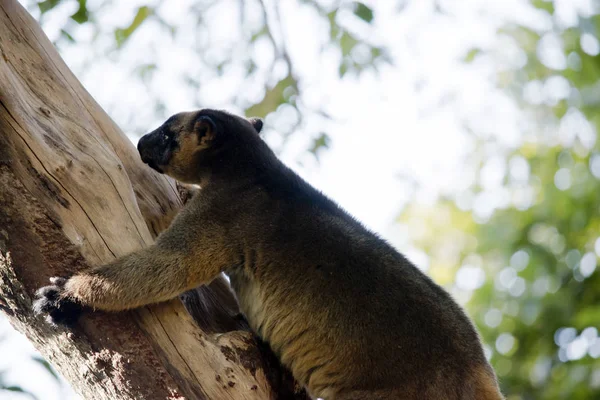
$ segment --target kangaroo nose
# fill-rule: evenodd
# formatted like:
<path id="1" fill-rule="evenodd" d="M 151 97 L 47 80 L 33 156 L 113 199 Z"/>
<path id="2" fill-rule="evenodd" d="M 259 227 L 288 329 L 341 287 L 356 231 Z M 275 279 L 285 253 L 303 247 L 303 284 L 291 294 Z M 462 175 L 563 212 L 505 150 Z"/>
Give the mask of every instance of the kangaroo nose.
<path id="1" fill-rule="evenodd" d="M 141 154 L 143 147 L 144 149 L 145 143 L 146 143 L 148 138 L 146 137 L 149 135 L 145 134 L 147 135 L 142 136 L 139 140 L 137 144 L 138 153 L 139 151 Z"/>
<path id="2" fill-rule="evenodd" d="M 150 160 L 150 156 L 148 146 L 150 140 L 149 135 L 150 134 L 146 134 L 139 139 L 137 146 L 138 151 L 142 160 L 144 163 L 148 163 Z"/>
<path id="3" fill-rule="evenodd" d="M 137 148 L 140 155 L 142 161 L 153 169 L 160 173 L 164 173 L 163 169 L 158 166 L 156 160 L 156 143 L 157 135 L 153 135 L 153 132 L 152 132 L 145 135 L 138 141 Z"/>

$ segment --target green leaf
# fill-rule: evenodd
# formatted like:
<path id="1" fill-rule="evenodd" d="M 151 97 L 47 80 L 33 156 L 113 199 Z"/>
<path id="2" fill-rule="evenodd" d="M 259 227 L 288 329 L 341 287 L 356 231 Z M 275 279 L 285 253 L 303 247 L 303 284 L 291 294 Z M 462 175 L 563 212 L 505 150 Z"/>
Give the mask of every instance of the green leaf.
<path id="1" fill-rule="evenodd" d="M 554 14 L 555 9 L 554 2 L 553 0 L 532 0 L 532 5 L 537 8 L 545 11 L 549 13 L 550 14 Z"/>
<path id="2" fill-rule="evenodd" d="M 280 105 L 284 103 L 293 103 L 292 96 L 298 93 L 296 92 L 297 82 L 290 74 L 278 82 L 275 86 L 270 89 L 267 89 L 263 98 L 260 102 L 246 109 L 245 114 L 249 116 L 254 116 L 262 118 L 266 117 L 267 114 L 275 110 Z"/>
<path id="3" fill-rule="evenodd" d="M 475 48 L 473 48 L 467 53 L 463 59 L 464 62 L 469 63 L 473 61 L 480 53 L 481 55 L 481 49 Z"/>
<path id="4" fill-rule="evenodd" d="M 345 59 L 340 65 L 338 71 L 339 76 L 340 78 L 344 77 L 346 73 L 347 73 L 349 68 L 349 63 Z"/>
<path id="5" fill-rule="evenodd" d="M 38 356 L 33 356 L 32 359 L 39 364 L 49 372 L 52 377 L 59 381 L 59 377 L 55 371 L 48 362 L 44 359 Z"/>
<path id="6" fill-rule="evenodd" d="M 357 72 L 357 74 L 359 74 L 365 70 L 365 66 L 358 63 L 354 61 L 352 61 L 352 65 L 355 72 Z"/>
<path id="7" fill-rule="evenodd" d="M 131 23 L 128 27 L 116 29 L 114 34 L 118 49 L 122 46 L 127 40 L 142 24 L 149 16 L 153 14 L 153 9 L 147 6 L 143 6 L 138 8 L 137 12 Z"/>
<path id="8" fill-rule="evenodd" d="M 10 386 L 2 388 L 7 391 L 17 392 L 22 393 L 26 393 L 25 390 L 18 386 Z"/>
<path id="9" fill-rule="evenodd" d="M 337 15 L 338 10 L 336 9 L 327 14 L 327 17 L 330 24 L 335 24 L 335 22 Z"/>
<path id="10" fill-rule="evenodd" d="M 256 71 L 258 67 L 256 63 L 254 61 L 250 60 L 246 63 L 246 76 L 250 76 L 252 74 Z"/>
<path id="11" fill-rule="evenodd" d="M 38 2 L 37 5 L 42 15 L 43 14 L 47 12 L 55 7 L 59 4 L 61 0 L 45 0 L 47 1 Z"/>
<path id="12" fill-rule="evenodd" d="M 63 29 L 61 29 L 61 36 L 65 38 L 68 41 L 72 43 L 75 43 L 75 40 L 72 35 Z"/>
<path id="13" fill-rule="evenodd" d="M 268 29 L 267 25 L 264 25 L 259 31 L 253 34 L 250 38 L 250 42 L 253 43 L 259 38 L 262 36 L 263 36 L 268 33 Z"/>
<path id="14" fill-rule="evenodd" d="M 71 19 L 80 24 L 87 22 L 89 19 L 89 13 L 87 7 L 87 0 L 78 0 L 79 6 L 78 10 L 70 17 Z"/>
<path id="15" fill-rule="evenodd" d="M 371 47 L 370 51 L 371 55 L 371 59 L 374 60 L 380 57 L 382 54 L 383 49 L 380 47 Z"/>
<path id="16" fill-rule="evenodd" d="M 315 139 L 314 138 L 313 144 L 309 150 L 309 152 L 313 154 L 314 156 L 318 158 L 318 154 L 322 149 L 326 149 L 329 148 L 331 140 L 329 136 L 325 132 L 321 132 L 319 136 Z"/>
<path id="17" fill-rule="evenodd" d="M 354 14 L 364 21 L 368 23 L 371 23 L 374 17 L 374 15 L 372 9 L 368 7 L 363 3 L 359 2 L 355 2 L 354 5 L 354 11 L 353 9 Z"/>
<path id="18" fill-rule="evenodd" d="M 334 40 L 338 38 L 340 34 L 341 30 L 342 31 L 336 21 L 337 13 L 337 9 L 327 14 L 327 18 L 330 26 L 330 39 Z"/>
<path id="19" fill-rule="evenodd" d="M 346 31 L 344 31 L 340 39 L 340 48 L 342 52 L 342 55 L 345 56 L 349 55 L 358 42 L 356 38 Z"/>
<path id="20" fill-rule="evenodd" d="M 337 39 L 340 37 L 340 32 L 341 34 L 342 30 L 336 23 L 332 23 L 330 26 L 330 37 L 332 40 Z"/>
<path id="21" fill-rule="evenodd" d="M 23 389 L 22 387 L 13 385 L 13 386 L 0 387 L 0 391 L 4 390 L 16 393 L 20 393 L 26 395 L 35 400 L 37 400 L 37 397 Z"/>

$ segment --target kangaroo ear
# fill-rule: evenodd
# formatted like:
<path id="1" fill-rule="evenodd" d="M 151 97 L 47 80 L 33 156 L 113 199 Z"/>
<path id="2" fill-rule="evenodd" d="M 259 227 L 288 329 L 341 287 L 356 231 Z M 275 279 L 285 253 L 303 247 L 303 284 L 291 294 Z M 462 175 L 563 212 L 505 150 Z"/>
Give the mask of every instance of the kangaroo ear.
<path id="1" fill-rule="evenodd" d="M 247 120 L 253 125 L 253 126 L 257 132 L 258 133 L 260 133 L 262 129 L 263 125 L 263 120 L 260 118 L 256 117 L 252 117 Z"/>
<path id="2" fill-rule="evenodd" d="M 210 117 L 206 116 L 200 116 L 197 120 L 194 125 L 194 130 L 198 136 L 198 140 L 201 145 L 205 147 L 209 146 L 211 144 L 217 133 L 217 127 L 214 121 Z"/>

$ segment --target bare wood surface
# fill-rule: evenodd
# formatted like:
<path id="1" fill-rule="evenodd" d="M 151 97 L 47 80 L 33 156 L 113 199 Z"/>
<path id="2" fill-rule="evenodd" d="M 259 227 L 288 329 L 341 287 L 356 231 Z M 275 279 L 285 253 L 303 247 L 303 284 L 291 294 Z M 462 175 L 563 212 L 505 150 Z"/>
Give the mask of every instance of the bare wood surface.
<path id="1" fill-rule="evenodd" d="M 152 243 L 155 236 L 166 227 L 182 202 L 174 181 L 153 172 L 142 164 L 133 145 L 85 90 L 61 59 L 38 25 L 15 0 L 0 0 L 0 306 L 16 329 L 23 332 L 85 399 L 243 399 L 307 398 L 294 392 L 294 386 L 266 351 L 260 351 L 253 336 L 247 331 L 226 332 L 242 325 L 231 316 L 237 311 L 235 301 L 222 279 L 194 294 L 188 294 L 186 305 L 202 313 L 194 316 L 203 328 L 199 328 L 178 300 L 124 313 L 95 313 L 85 316 L 73 331 L 50 327 L 43 320 L 32 315 L 30 310 L 32 294 L 52 276 L 67 276 L 78 270 L 106 262 Z"/>

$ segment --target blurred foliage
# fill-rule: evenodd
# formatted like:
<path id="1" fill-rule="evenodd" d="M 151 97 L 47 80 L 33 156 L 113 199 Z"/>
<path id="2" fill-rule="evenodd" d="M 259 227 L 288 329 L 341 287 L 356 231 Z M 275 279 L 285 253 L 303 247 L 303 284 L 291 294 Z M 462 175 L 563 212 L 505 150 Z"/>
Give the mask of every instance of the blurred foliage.
<path id="1" fill-rule="evenodd" d="M 499 65 L 497 83 L 518 103 L 524 114 L 521 144 L 505 151 L 496 148 L 483 157 L 475 184 L 466 191 L 442 199 L 430 206 L 412 204 L 403 211 L 399 221 L 407 226 L 416 246 L 429 256 L 428 271 L 435 280 L 447 286 L 457 298 L 467 301 L 467 308 L 480 330 L 507 399 L 539 400 L 562 399 L 600 399 L 600 275 L 596 267 L 600 254 L 600 146 L 597 136 L 600 126 L 600 2 L 589 2 L 590 8 L 580 8 L 576 17 L 559 12 L 560 1 L 530 0 L 536 27 L 511 23 L 498 33 L 505 45 L 499 50 L 475 48 L 466 53 L 465 62 L 476 63 L 481 58 L 492 58 Z M 504 176 L 498 188 L 485 183 L 485 171 L 490 166 Z M 514 48 L 507 57 L 507 43 Z"/>
<path id="2" fill-rule="evenodd" d="M 302 73 L 297 70 L 286 37 L 280 10 L 281 2 L 263 0 L 222 2 L 211 0 L 201 0 L 180 5 L 198 20 L 194 30 L 198 37 L 210 37 L 209 30 L 213 10 L 227 3 L 227 14 L 234 15 L 239 12 L 239 27 L 242 33 L 237 48 L 223 48 L 229 54 L 215 58 L 207 57 L 216 46 L 213 42 L 203 43 L 203 39 L 197 39 L 192 50 L 198 59 L 197 70 L 214 71 L 220 76 L 242 64 L 245 69 L 245 79 L 249 82 L 263 82 L 263 96 L 248 99 L 246 93 L 238 93 L 232 103 L 249 116 L 265 117 L 280 111 L 289 119 L 290 109 L 295 113 L 294 123 L 279 125 L 277 130 L 284 138 L 304 127 L 307 117 L 317 117 L 326 120 L 332 119 L 323 107 L 317 107 L 304 100 L 305 90 Z M 189 35 L 187 27 L 167 22 L 168 4 L 165 0 L 149 0 L 143 5 L 139 6 L 129 22 L 118 27 L 108 27 L 102 24 L 97 16 L 102 13 L 114 12 L 115 4 L 110 0 L 101 0 L 89 3 L 85 0 L 48 0 L 37 2 L 23 0 L 30 10 L 39 12 L 39 21 L 43 26 L 48 15 L 60 9 L 75 10 L 63 23 L 55 45 L 59 48 L 76 43 L 83 25 L 93 32 L 91 45 L 110 34 L 114 43 L 109 54 L 101 55 L 108 58 L 125 52 L 127 45 L 143 26 L 156 24 L 180 44 L 179 36 Z M 349 74 L 359 74 L 370 69 L 376 70 L 381 63 L 392 63 L 386 50 L 368 37 L 368 31 L 356 28 L 357 24 L 373 24 L 376 17 L 372 8 L 363 2 L 349 1 L 338 1 L 299 0 L 302 6 L 310 9 L 320 20 L 314 24 L 326 26 L 327 37 L 322 40 L 321 52 L 337 49 L 339 56 L 339 78 Z M 282 74 L 271 72 L 265 79 L 264 72 L 258 70 L 257 60 L 252 58 L 253 49 L 259 44 L 264 47 L 263 41 L 267 41 L 272 55 L 262 57 L 271 60 L 271 71 L 286 71 Z M 159 66 L 154 62 L 137 66 L 131 76 L 148 84 L 152 81 Z M 161 99 L 161 93 L 149 93 L 149 98 L 153 96 L 156 120 L 166 119 L 167 108 Z M 326 148 L 328 143 L 322 131 L 309 132 L 312 138 L 311 152 L 316 155 L 319 147 Z M 199 74 L 192 72 L 183 77 L 187 86 L 198 89 L 203 85 Z M 125 127 L 140 133 L 148 127 L 144 126 Z M 196 100 L 197 107 L 207 106 L 200 100 Z M 261 23 L 255 23 L 257 14 Z M 137 119 L 132 117 L 132 124 Z"/>
<path id="3" fill-rule="evenodd" d="M 13 394 L 21 394 L 23 398 L 30 398 L 35 400 L 38 398 L 21 387 L 17 385 L 9 385 L 4 382 L 4 372 L 0 370 L 0 398 L 2 397 L 2 393 Z"/>
<path id="4" fill-rule="evenodd" d="M 9 329 L 7 332 L 5 328 L 10 326 L 1 313 L 0 315 L 0 354 L 4 354 L 9 353 L 7 358 L 2 360 L 3 362 L 0 368 L 0 399 L 31 399 L 36 400 L 40 398 L 33 393 L 27 381 L 35 377 L 36 386 L 43 382 L 41 386 L 44 393 L 50 390 L 57 390 L 51 397 L 54 398 L 74 398 L 70 389 L 61 378 L 53 367 L 43 358 L 26 350 L 18 360 L 17 365 L 13 365 L 15 358 L 11 351 L 6 351 L 12 346 L 20 347 L 12 336 L 13 332 Z M 40 371 L 44 371 L 51 380 L 40 379 Z M 56 385 L 47 386 L 47 381 L 54 382 Z M 33 391 L 39 393 L 39 385 L 37 389 Z M 43 395 L 42 400 L 48 397 Z"/>
<path id="5" fill-rule="evenodd" d="M 467 301 L 467 308 L 478 326 L 505 393 L 510 400 L 600 399 L 600 278 L 596 267 L 600 250 L 600 145 L 596 137 L 600 124 L 600 10 L 597 2 L 589 1 L 593 9 L 581 9 L 573 18 L 560 11 L 566 0 L 528 0 L 538 23 L 526 24 L 522 18 L 498 31 L 502 49 L 474 48 L 465 53 L 464 62 L 475 64 L 486 58 L 493 58 L 498 66 L 497 82 L 519 105 L 525 117 L 520 144 L 510 149 L 496 149 L 488 138 L 480 139 L 478 152 L 482 154 L 476 181 L 468 190 L 447 197 L 430 206 L 415 202 L 404 209 L 399 221 L 407 226 L 415 245 L 429 256 L 428 273 L 438 282 L 447 286 L 460 301 Z M 187 87 L 201 88 L 200 71 L 209 70 L 219 76 L 232 67 L 233 60 L 244 66 L 244 80 L 262 84 L 261 96 L 246 98 L 242 92 L 232 102 L 249 115 L 266 117 L 286 112 L 286 119 L 296 121 L 279 129 L 284 136 L 303 127 L 306 117 L 330 119 L 325 107 L 317 107 L 307 99 L 305 82 L 294 61 L 284 34 L 279 1 L 239 1 L 240 48 L 227 48 L 218 57 L 207 56 L 215 43 L 198 40 L 193 49 L 198 69 L 184 77 Z M 388 51 L 359 28 L 375 24 L 377 16 L 367 2 L 299 0 L 319 17 L 327 33 L 322 42 L 322 52 L 335 49 L 339 79 L 358 75 L 391 61 Z M 83 0 L 49 0 L 28 4 L 39 11 L 42 26 L 46 17 L 60 8 L 71 10 L 55 43 L 60 48 L 79 41 L 79 28 L 88 27 L 93 41 L 110 36 L 112 45 L 107 58 L 124 53 L 143 27 L 153 24 L 175 39 L 184 29 L 167 21 L 164 14 L 166 1 L 150 1 L 140 6 L 127 22 L 117 27 L 105 27 L 96 16 L 115 5 L 109 0 L 90 2 Z M 199 37 L 205 34 L 211 10 L 221 2 L 213 0 L 198 0 L 188 11 L 196 17 Z M 161 66 L 151 56 L 132 71 L 132 77 L 150 85 Z M 268 42 L 270 66 L 269 76 L 262 74 L 251 49 L 263 42 Z M 317 129 L 307 150 L 316 155 L 330 144 L 329 134 Z M 503 176 L 500 187 L 491 188 L 484 182 L 491 163 Z M 158 119 L 166 118 L 166 107 L 155 93 L 155 113 Z M 259 23 L 250 23 L 249 14 L 258 9 Z M 409 1 L 398 1 L 399 13 Z M 438 1 L 440 10 L 449 2 Z M 292 109 L 296 118 L 288 117 Z"/>
<path id="6" fill-rule="evenodd" d="M 6 370 L 0 370 L 0 400 L 5 395 L 20 395 L 17 397 L 25 399 L 27 398 L 35 400 L 37 399 L 37 397 L 24 388 L 19 385 L 8 383 L 6 377 Z M 59 376 L 48 362 L 39 356 L 35 356 L 30 359 L 35 363 L 38 364 L 44 368 L 60 385 L 61 382 Z M 7 346 L 5 341 L 6 337 L 0 330 L 0 352 L 2 345 Z"/>
<path id="7" fill-rule="evenodd" d="M 123 28 L 119 28 L 115 30 L 114 34 L 116 43 L 119 49 L 125 42 L 141 25 L 148 17 L 152 15 L 153 9 L 147 6 L 143 6 L 139 7 L 131 23 L 127 27 Z"/>

